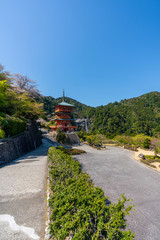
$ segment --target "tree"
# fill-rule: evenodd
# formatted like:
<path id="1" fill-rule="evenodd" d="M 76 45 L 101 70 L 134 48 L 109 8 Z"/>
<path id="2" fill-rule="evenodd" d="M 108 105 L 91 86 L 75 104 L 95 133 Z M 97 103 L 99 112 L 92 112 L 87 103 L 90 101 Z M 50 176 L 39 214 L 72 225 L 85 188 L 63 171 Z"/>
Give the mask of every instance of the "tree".
<path id="1" fill-rule="evenodd" d="M 20 75 L 22 74 L 15 73 L 13 76 L 13 84 L 14 88 L 17 93 L 23 93 L 27 92 L 29 97 L 33 97 L 34 98 L 38 96 L 39 98 L 40 94 L 40 91 L 38 90 L 36 82 L 30 79 L 26 76 Z"/>
<path id="2" fill-rule="evenodd" d="M 36 102 L 33 98 L 29 97 L 27 93 L 25 93 L 17 94 L 16 92 L 9 90 L 7 96 L 7 100 L 8 104 L 7 111 L 8 114 L 13 115 L 17 117 L 21 117 L 27 119 L 32 119 L 30 120 L 37 119 L 40 114 L 42 113 L 43 105 Z"/>
<path id="3" fill-rule="evenodd" d="M 8 104 L 8 102 L 6 100 L 7 89 L 8 89 L 7 81 L 0 81 L 0 111 L 3 111 Z"/>
<path id="4" fill-rule="evenodd" d="M 8 84 L 12 84 L 11 83 L 10 73 L 4 70 L 4 66 L 0 64 L 0 81 L 2 81 L 6 80 Z"/>

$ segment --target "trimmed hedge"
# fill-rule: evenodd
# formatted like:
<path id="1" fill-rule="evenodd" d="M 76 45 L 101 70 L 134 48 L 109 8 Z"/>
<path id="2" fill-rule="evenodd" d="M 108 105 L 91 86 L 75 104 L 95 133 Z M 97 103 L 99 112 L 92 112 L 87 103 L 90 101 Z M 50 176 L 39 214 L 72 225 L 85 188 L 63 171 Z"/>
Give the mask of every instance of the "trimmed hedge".
<path id="1" fill-rule="evenodd" d="M 81 169 L 80 163 L 76 161 L 69 155 L 58 149 L 51 147 L 49 150 L 48 154 L 50 170 L 50 184 L 52 193 L 49 202 L 51 211 L 50 220 L 50 232 L 53 238 L 54 239 L 65 240 L 69 235 L 73 239 L 86 240 L 119 239 L 134 239 L 134 234 L 129 231 L 131 230 L 125 230 L 126 226 L 126 220 L 125 216 L 128 215 L 132 207 L 131 203 L 128 207 L 125 207 L 126 201 L 130 201 L 122 195 L 122 199 L 118 199 L 118 203 L 114 204 L 106 205 L 107 198 L 104 195 L 103 191 L 99 187 L 95 187 L 88 174 L 84 173 Z"/>

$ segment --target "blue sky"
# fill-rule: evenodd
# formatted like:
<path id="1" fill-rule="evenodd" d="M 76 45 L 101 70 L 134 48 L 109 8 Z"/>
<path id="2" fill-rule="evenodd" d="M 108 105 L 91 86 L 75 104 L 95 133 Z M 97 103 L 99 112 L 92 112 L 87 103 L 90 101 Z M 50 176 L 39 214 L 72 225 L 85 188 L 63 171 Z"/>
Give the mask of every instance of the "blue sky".
<path id="1" fill-rule="evenodd" d="M 4 65 L 8 71 L 25 75 L 36 81 L 42 94 L 48 96 L 52 96 L 56 98 L 62 96 L 63 87 L 66 95 L 88 105 L 95 106 L 101 105 L 127 98 L 135 97 L 151 91 L 160 91 L 160 0 L 150 0 L 64 0 L 1 0 L 0 3 L 1 12 L 0 17 L 0 63 Z"/>

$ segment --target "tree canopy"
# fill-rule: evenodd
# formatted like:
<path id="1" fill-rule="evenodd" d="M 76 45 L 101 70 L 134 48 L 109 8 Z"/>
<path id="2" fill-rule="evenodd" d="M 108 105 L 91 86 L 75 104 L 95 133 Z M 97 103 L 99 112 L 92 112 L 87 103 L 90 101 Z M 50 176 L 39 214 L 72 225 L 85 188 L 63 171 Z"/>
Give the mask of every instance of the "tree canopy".
<path id="1" fill-rule="evenodd" d="M 37 90 L 35 86 L 36 85 L 32 85 L 32 81 L 25 80 L 29 82 L 24 85 L 21 84 L 21 91 L 18 89 L 9 73 L 5 71 L 3 66 L 1 64 L 0 66 L 0 129 L 2 133 L 0 134 L 0 138 L 4 136 L 4 131 L 9 135 L 13 135 L 19 133 L 19 130 L 25 130 L 26 124 L 29 120 L 33 120 L 38 118 L 42 112 L 43 108 L 43 104 L 38 103 L 34 98 L 35 94 L 39 94 L 38 88 Z M 22 79 L 21 79 L 23 83 L 23 77 L 21 74 Z M 13 127 L 14 125 L 15 130 L 13 131 Z M 20 80 L 19 83 L 20 85 Z"/>

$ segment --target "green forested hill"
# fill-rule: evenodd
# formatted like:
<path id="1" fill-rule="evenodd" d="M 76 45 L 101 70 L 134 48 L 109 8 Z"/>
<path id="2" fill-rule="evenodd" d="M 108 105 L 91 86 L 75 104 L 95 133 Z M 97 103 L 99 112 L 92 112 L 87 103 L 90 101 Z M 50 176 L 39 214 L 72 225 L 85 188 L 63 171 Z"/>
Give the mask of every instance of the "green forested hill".
<path id="1" fill-rule="evenodd" d="M 160 132 L 160 92 L 150 92 L 139 97 L 133 98 L 126 100 L 126 99 L 119 102 L 109 103 L 108 105 L 96 107 L 90 107 L 75 100 L 67 97 L 65 97 L 65 101 L 75 106 L 74 116 L 77 118 L 88 117 L 92 122 L 91 130 L 94 132 L 98 132 L 106 134 L 109 136 L 113 136 L 121 134 L 132 135 L 143 133 L 150 136 L 155 135 Z M 48 113 L 53 113 L 55 105 L 61 102 L 64 99 L 60 98 L 44 97 L 43 100 L 44 106 L 44 110 Z"/>
<path id="2" fill-rule="evenodd" d="M 95 131 L 99 130 L 100 132 L 110 134 L 112 135 L 123 134 L 129 135 L 143 133 L 147 135 L 154 135 L 158 132 L 160 132 L 160 92 L 152 92 L 147 94 L 146 94 L 139 97 L 126 100 L 123 100 L 120 102 L 111 103 L 105 106 L 97 107 L 92 117 L 93 124 L 92 125 L 92 130 Z"/>

